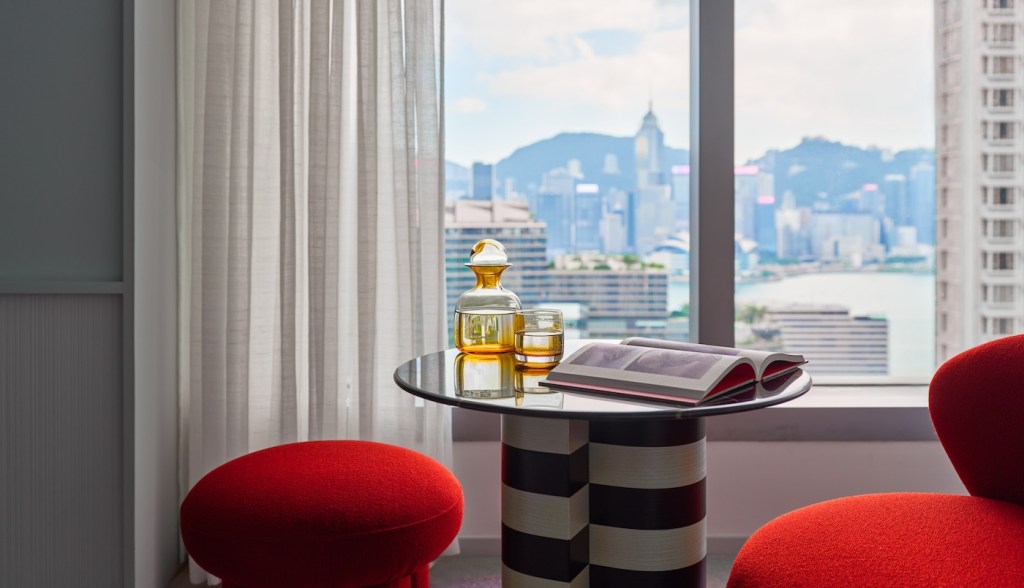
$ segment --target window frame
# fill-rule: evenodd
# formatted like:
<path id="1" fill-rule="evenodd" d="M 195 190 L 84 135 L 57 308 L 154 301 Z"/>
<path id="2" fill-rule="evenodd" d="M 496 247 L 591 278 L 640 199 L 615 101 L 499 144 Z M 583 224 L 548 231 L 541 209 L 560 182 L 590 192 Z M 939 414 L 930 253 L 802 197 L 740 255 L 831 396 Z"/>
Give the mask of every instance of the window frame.
<path id="1" fill-rule="evenodd" d="M 734 346 L 735 287 L 733 230 L 735 219 L 735 198 L 715 198 L 714 194 L 734 193 L 735 93 L 735 0 L 690 0 L 690 216 L 691 224 L 690 341 L 727 346 Z M 927 383 L 930 377 L 909 378 L 844 376 L 815 378 L 815 389 L 804 398 L 767 409 L 707 419 L 708 440 L 717 441 L 934 441 L 936 437 L 927 412 Z M 453 439 L 457 441 L 492 441 L 498 439 L 498 415 L 455 408 L 453 414 Z"/>
<path id="2" fill-rule="evenodd" d="M 715 198 L 714 194 L 734 193 L 735 77 L 735 0 L 690 0 L 691 53 L 690 58 L 691 241 L 691 341 L 734 346 L 735 277 L 732 263 L 722 263 L 734 257 L 733 235 L 735 198 Z M 936 440 L 927 409 L 928 377 L 909 378 L 844 376 L 815 378 L 815 394 L 769 409 L 707 419 L 708 439 L 735 441 L 826 441 Z M 715 295 L 727 291 L 733 296 Z M 710 235 L 726 236 L 716 240 Z"/>

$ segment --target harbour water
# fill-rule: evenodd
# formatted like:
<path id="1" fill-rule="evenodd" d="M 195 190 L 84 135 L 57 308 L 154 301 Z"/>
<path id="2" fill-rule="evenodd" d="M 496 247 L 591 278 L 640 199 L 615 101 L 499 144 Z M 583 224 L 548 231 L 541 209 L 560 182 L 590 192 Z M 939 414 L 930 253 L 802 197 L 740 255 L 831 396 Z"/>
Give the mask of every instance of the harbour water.
<path id="1" fill-rule="evenodd" d="M 935 368 L 935 285 L 934 274 L 885 272 L 842 272 L 809 274 L 787 277 L 776 281 L 739 283 L 736 287 L 736 304 L 763 304 L 769 302 L 785 302 L 840 305 L 849 308 L 852 315 L 867 315 L 887 318 L 889 323 L 889 372 L 891 376 L 930 376 Z M 670 311 L 678 308 L 689 301 L 689 284 L 685 282 L 670 282 L 668 297 Z"/>

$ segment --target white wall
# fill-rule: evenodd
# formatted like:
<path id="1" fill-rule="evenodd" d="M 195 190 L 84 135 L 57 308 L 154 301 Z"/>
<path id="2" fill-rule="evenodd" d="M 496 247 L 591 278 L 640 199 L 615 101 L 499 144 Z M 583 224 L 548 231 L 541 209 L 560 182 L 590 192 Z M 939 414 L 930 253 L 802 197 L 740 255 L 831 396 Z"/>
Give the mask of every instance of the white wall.
<path id="1" fill-rule="evenodd" d="M 135 577 L 133 587 L 165 587 L 178 570 L 177 391 L 175 180 L 175 2 L 135 1 L 135 440 Z"/>
<path id="2" fill-rule="evenodd" d="M 709 552 L 725 553 L 737 550 L 745 538 L 772 518 L 799 507 L 836 497 L 877 492 L 913 491 L 964 494 L 965 490 L 937 441 L 891 442 L 806 442 L 712 442 L 708 444 L 707 512 Z M 457 442 L 454 448 L 454 471 L 464 487 L 466 509 L 460 536 L 465 554 L 488 553 L 495 556 L 500 534 L 500 442 Z"/>

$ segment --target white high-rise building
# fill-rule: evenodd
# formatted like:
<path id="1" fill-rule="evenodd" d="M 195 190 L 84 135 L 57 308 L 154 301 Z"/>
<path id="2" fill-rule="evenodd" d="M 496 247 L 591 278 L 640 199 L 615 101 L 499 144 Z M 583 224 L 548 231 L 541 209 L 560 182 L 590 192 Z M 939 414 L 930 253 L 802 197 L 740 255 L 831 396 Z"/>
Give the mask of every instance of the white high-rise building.
<path id="1" fill-rule="evenodd" d="M 1022 133 L 1024 74 L 1024 37 L 1024 0 L 936 0 L 936 195 L 936 331 L 937 362 L 980 343 L 1024 330 L 1024 273 L 1021 189 L 1024 184 L 1024 137 Z"/>

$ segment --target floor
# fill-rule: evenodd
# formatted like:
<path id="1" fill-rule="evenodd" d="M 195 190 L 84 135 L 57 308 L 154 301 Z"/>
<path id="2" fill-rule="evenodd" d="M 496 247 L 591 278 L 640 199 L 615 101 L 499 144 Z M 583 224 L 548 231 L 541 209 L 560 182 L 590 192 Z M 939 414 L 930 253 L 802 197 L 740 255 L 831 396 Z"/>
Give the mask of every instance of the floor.
<path id="1" fill-rule="evenodd" d="M 443 558 L 433 567 L 431 574 L 431 588 L 500 588 L 500 557 L 459 557 Z M 706 588 L 724 588 L 734 558 L 710 556 L 708 560 L 707 579 Z"/>
<path id="2" fill-rule="evenodd" d="M 431 588 L 500 588 L 501 563 L 499 557 L 480 557 L 456 556 L 441 558 L 433 567 L 431 573 Z M 707 570 L 707 588 L 724 588 L 734 558 L 726 556 L 709 556 Z M 183 569 L 167 588 L 191 588 L 187 570 Z"/>

